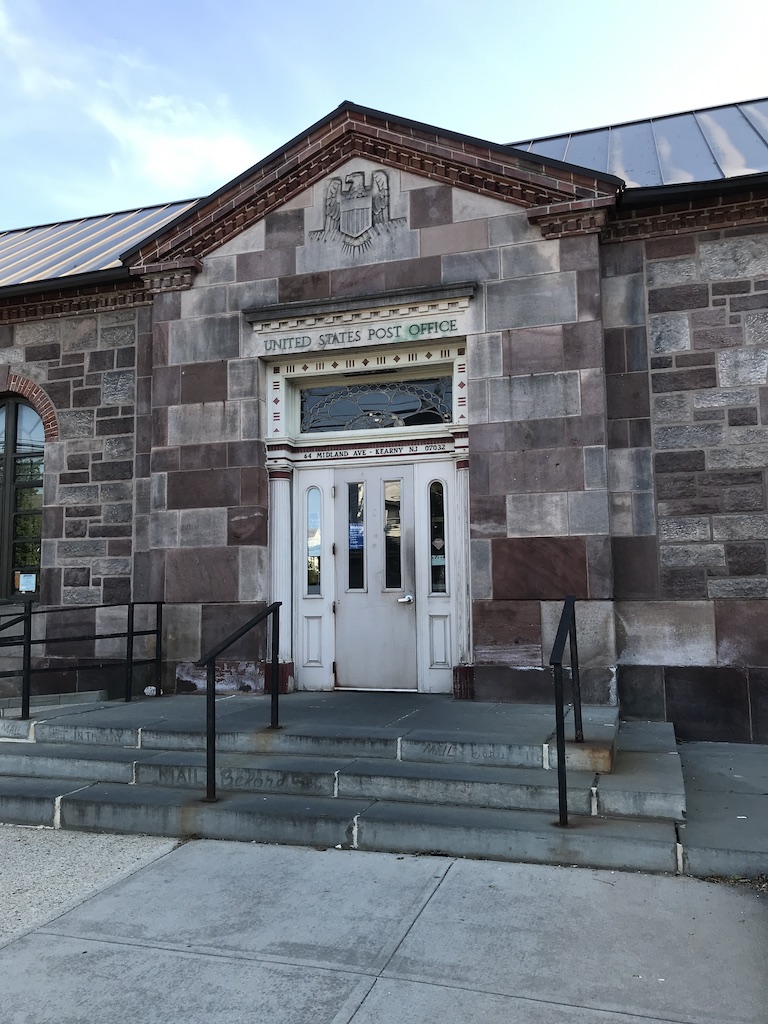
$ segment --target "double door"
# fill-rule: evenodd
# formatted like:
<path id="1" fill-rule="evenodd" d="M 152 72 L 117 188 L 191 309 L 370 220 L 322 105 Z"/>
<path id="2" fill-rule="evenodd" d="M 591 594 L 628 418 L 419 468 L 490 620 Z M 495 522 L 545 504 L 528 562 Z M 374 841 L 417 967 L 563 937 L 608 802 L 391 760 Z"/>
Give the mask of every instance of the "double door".
<path id="1" fill-rule="evenodd" d="M 401 689 L 431 692 L 450 691 L 455 653 L 455 584 L 452 554 L 455 544 L 451 511 L 454 506 L 454 463 L 447 461 L 436 463 L 402 463 L 303 469 L 296 474 L 295 523 L 296 667 L 299 686 L 304 688 Z"/>

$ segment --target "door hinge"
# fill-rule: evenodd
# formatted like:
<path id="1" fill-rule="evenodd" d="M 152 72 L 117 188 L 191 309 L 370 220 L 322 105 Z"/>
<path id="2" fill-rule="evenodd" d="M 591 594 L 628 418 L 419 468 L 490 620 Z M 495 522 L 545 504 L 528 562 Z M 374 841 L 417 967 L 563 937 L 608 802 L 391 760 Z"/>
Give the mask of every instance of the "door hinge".
<path id="1" fill-rule="evenodd" d="M 336 554 L 336 545 L 334 541 L 332 544 L 332 556 L 335 556 Z"/>
<path id="2" fill-rule="evenodd" d="M 335 486 L 332 486 L 331 489 L 331 497 L 334 498 L 335 498 L 336 493 L 336 489 Z"/>
<path id="3" fill-rule="evenodd" d="M 336 603 L 334 600 L 332 603 L 332 614 L 336 615 Z"/>

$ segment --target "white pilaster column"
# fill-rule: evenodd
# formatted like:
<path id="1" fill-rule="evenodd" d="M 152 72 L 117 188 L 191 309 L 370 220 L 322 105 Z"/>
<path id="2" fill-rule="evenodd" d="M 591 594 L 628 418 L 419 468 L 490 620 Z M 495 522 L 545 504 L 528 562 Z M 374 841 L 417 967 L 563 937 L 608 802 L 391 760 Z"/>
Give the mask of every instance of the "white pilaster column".
<path id="1" fill-rule="evenodd" d="M 293 608 L 292 603 L 292 547 L 291 466 L 269 468 L 269 500 L 270 602 L 281 601 L 279 658 L 280 663 L 293 661 L 292 643 Z"/>
<path id="2" fill-rule="evenodd" d="M 470 550 L 469 507 L 469 459 L 459 459 L 456 464 L 456 502 L 458 587 L 456 608 L 459 664 L 472 664 L 471 611 Z"/>

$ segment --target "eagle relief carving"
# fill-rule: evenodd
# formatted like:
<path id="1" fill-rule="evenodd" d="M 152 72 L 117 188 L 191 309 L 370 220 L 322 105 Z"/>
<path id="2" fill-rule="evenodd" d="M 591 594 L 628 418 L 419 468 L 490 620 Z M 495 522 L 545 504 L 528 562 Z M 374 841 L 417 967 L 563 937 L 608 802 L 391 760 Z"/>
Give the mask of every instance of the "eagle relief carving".
<path id="1" fill-rule="evenodd" d="M 327 242 L 341 240 L 344 252 L 354 254 L 364 252 L 372 246 L 374 237 L 404 227 L 407 218 L 390 218 L 389 183 L 387 172 L 376 169 L 371 176 L 371 183 L 367 185 L 365 172 L 352 172 L 343 179 L 334 176 L 327 184 L 324 207 L 324 223 L 322 229 L 311 231 L 310 238 Z"/>

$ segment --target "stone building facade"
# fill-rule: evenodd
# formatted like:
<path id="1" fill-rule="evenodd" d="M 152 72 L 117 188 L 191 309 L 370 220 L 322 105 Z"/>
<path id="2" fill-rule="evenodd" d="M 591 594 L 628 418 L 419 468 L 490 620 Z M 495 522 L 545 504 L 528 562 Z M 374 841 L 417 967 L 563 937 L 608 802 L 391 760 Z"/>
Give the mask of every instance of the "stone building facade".
<path id="1" fill-rule="evenodd" d="M 115 622 L 124 601 L 163 602 L 169 683 L 195 678 L 190 666 L 206 649 L 273 600 L 283 601 L 280 659 L 285 683 L 303 688 L 404 688 L 489 699 L 548 700 L 548 660 L 564 596 L 576 595 L 584 688 L 589 701 L 621 704 L 625 716 L 672 720 L 681 737 L 768 742 L 768 643 L 762 637 L 768 587 L 765 476 L 768 459 L 768 185 L 752 178 L 691 196 L 630 194 L 619 177 L 345 105 L 236 180 L 194 204 L 87 275 L 29 280 L 0 287 L 0 393 L 34 407 L 46 426 L 39 602 L 78 608 L 84 630 Z M 236 678 L 261 686 L 262 640 L 242 641 L 229 655 Z"/>

